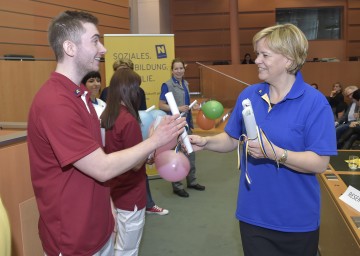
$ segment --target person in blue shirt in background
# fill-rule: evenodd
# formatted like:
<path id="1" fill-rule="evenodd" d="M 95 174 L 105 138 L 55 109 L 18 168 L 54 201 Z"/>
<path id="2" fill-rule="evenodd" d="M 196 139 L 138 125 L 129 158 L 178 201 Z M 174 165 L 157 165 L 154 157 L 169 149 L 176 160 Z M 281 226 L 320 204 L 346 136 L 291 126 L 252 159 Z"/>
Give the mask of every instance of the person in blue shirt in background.
<path id="1" fill-rule="evenodd" d="M 166 100 L 165 93 L 172 92 L 180 113 L 186 113 L 186 118 L 188 126 L 188 134 L 192 133 L 193 126 L 191 110 L 189 107 L 190 103 L 190 95 L 189 91 L 188 82 L 183 78 L 185 73 L 185 65 L 184 61 L 179 58 L 175 58 L 172 62 L 171 67 L 172 73 L 172 77 L 166 82 L 162 84 L 160 97 L 159 98 L 159 109 L 171 114 L 170 108 Z M 187 187 L 193 189 L 200 191 L 205 190 L 205 186 L 198 184 L 195 175 L 196 171 L 195 160 L 195 152 L 193 152 L 187 156 L 190 162 L 190 169 L 189 173 L 186 178 L 187 182 Z M 177 195 L 181 197 L 189 197 L 188 192 L 184 188 L 182 182 L 172 182 L 173 192 Z M 199 107 L 198 104 L 194 104 L 194 109 Z"/>
<path id="2" fill-rule="evenodd" d="M 263 82 L 245 88 L 240 95 L 223 133 L 211 137 L 189 136 L 195 151 L 203 149 L 221 152 L 228 152 L 240 147 L 240 177 L 236 216 L 239 222 L 244 255 L 269 255 L 286 256 L 284 255 L 313 256 L 317 255 L 320 219 L 320 188 L 316 176 L 326 170 L 331 156 L 337 154 L 335 129 L 333 127 L 334 120 L 332 110 L 325 96 L 304 81 L 300 71 L 306 60 L 308 48 L 308 42 L 302 31 L 292 24 L 283 24 L 263 29 L 254 36 L 253 45 L 257 56 L 255 63 L 258 67 L 258 76 Z M 242 103 L 245 98 L 251 101 L 258 129 L 258 138 L 253 140 L 244 139 L 244 144 L 241 139 L 246 132 L 242 112 L 243 108 Z"/>

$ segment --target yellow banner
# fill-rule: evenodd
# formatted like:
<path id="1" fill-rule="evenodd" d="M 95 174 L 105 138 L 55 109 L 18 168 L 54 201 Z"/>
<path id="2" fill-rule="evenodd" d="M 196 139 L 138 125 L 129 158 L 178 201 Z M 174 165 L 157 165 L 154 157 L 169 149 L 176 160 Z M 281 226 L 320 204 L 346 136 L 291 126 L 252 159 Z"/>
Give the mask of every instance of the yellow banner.
<path id="1" fill-rule="evenodd" d="M 123 58 L 131 59 L 134 64 L 134 70 L 141 76 L 142 80 L 141 86 L 145 92 L 148 107 L 155 105 L 158 109 L 158 104 L 161 86 L 165 82 L 171 77 L 171 61 L 175 58 L 174 51 L 174 34 L 104 34 L 104 44 L 107 51 L 105 55 L 105 63 L 106 83 L 109 84 L 113 71 L 112 66 L 115 60 Z"/>
<path id="2" fill-rule="evenodd" d="M 109 84 L 113 74 L 113 70 L 112 66 L 115 60 L 124 58 L 132 60 L 134 64 L 134 70 L 141 76 L 142 80 L 141 87 L 144 89 L 148 108 L 154 105 L 158 109 L 159 96 L 162 84 L 171 78 L 171 62 L 175 57 L 174 38 L 174 34 L 104 34 L 104 44 L 107 51 L 105 55 L 105 64 L 106 84 Z M 147 173 L 149 176 L 158 174 L 155 165 L 147 166 Z"/>

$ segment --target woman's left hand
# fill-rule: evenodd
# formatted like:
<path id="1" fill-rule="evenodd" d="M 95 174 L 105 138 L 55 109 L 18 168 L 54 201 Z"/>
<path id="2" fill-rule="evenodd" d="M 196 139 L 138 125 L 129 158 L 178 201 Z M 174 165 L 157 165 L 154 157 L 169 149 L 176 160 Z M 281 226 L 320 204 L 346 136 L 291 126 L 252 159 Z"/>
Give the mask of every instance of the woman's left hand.
<path id="1" fill-rule="evenodd" d="M 251 157 L 256 158 L 265 158 L 265 157 L 261 149 L 260 144 L 258 140 L 259 139 L 249 140 L 247 139 L 245 142 L 247 141 L 248 145 L 248 149 L 247 152 Z"/>
<path id="2" fill-rule="evenodd" d="M 274 150 L 277 150 L 279 148 L 275 145 L 270 143 L 268 139 L 267 140 L 265 134 L 261 131 L 260 130 L 262 139 L 263 139 L 262 144 L 260 144 L 259 139 L 259 138 L 254 139 L 256 140 L 245 140 L 248 141 L 248 154 L 252 156 L 254 158 L 259 158 L 257 159 L 263 158 L 276 159 L 275 155 Z"/>

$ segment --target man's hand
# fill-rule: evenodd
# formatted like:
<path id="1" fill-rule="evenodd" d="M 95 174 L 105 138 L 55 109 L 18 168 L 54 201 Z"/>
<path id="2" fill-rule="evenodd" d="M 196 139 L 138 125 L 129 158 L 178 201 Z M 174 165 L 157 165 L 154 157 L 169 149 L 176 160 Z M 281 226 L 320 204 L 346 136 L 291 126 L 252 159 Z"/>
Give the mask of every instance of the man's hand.
<path id="1" fill-rule="evenodd" d="M 148 138 L 151 139 L 155 144 L 156 142 L 156 148 L 157 148 L 166 144 L 178 137 L 184 130 L 186 125 L 186 121 L 185 117 L 179 118 L 179 114 L 176 115 L 170 116 L 168 115 L 163 117 L 161 121 L 157 127 L 153 131 L 150 137 Z"/>

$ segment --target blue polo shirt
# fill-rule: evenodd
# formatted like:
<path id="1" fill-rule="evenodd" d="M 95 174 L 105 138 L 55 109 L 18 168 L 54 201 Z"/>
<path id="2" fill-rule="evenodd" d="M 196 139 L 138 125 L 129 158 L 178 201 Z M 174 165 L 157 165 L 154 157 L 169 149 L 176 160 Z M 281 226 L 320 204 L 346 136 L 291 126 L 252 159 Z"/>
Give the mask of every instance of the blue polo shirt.
<path id="1" fill-rule="evenodd" d="M 335 129 L 333 123 L 333 116 L 331 108 L 324 95 L 304 82 L 301 73 L 297 72 L 296 80 L 290 91 L 282 101 L 271 107 L 268 99 L 269 91 L 269 83 L 260 83 L 247 87 L 239 96 L 225 130 L 228 135 L 236 139 L 246 133 L 242 115 L 242 101 L 247 98 L 251 100 L 257 125 L 262 128 L 270 141 L 281 148 L 299 152 L 312 151 L 322 156 L 337 155 Z M 315 174 L 306 174 L 297 172 L 282 165 L 278 169 L 275 161 L 268 159 L 256 159 L 249 157 L 247 167 L 252 181 L 251 186 L 247 184 L 245 177 L 245 149 L 241 159 L 241 169 L 236 215 L 237 219 L 253 225 L 275 230 L 287 232 L 305 232 L 317 230 L 320 223 L 320 188 Z"/>

